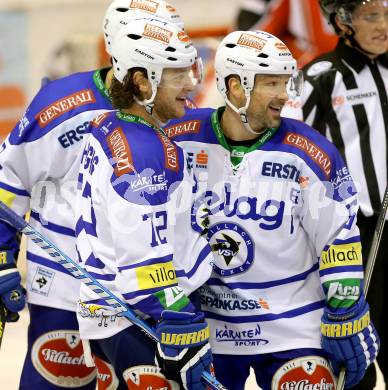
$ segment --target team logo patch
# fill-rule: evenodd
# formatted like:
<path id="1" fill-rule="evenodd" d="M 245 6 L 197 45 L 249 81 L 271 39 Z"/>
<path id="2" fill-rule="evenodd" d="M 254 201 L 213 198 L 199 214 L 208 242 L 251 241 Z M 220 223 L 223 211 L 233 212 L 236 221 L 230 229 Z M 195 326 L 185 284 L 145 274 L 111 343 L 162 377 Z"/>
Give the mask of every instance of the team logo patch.
<path id="1" fill-rule="evenodd" d="M 30 291 L 34 292 L 47 297 L 50 291 L 51 287 L 55 274 L 53 271 L 39 267 L 38 267 L 36 271 L 35 275 L 31 283 L 31 286 Z"/>
<path id="2" fill-rule="evenodd" d="M 113 158 L 115 162 L 115 175 L 119 177 L 124 174 L 133 173 L 134 169 L 131 151 L 125 135 L 123 131 L 120 127 L 116 127 L 112 133 L 108 135 L 107 139 L 108 145 L 111 151 Z"/>
<path id="3" fill-rule="evenodd" d="M 73 94 L 67 96 L 59 100 L 48 106 L 38 113 L 35 117 L 41 127 L 43 128 L 49 124 L 50 122 L 59 117 L 63 114 L 75 108 L 79 107 L 83 105 L 92 103 L 96 102 L 93 91 L 89 89 L 85 89 L 77 92 Z"/>
<path id="4" fill-rule="evenodd" d="M 93 381 L 96 375 L 96 370 L 86 366 L 83 353 L 82 343 L 78 332 L 66 330 L 59 330 L 50 332 L 44 334 L 37 339 L 33 345 L 31 353 L 32 362 L 35 368 L 46 380 L 55 385 L 67 388 L 76 388 L 84 386 Z"/>
<path id="5" fill-rule="evenodd" d="M 143 36 L 148 37 L 154 40 L 160 41 L 167 44 L 170 42 L 170 39 L 173 34 L 172 32 L 168 30 L 152 24 L 146 24 L 146 25 L 143 32 Z"/>
<path id="6" fill-rule="evenodd" d="M 105 327 L 117 325 L 116 321 L 119 321 L 122 316 L 122 312 L 115 310 L 108 306 L 104 306 L 97 304 L 89 303 L 85 303 L 79 300 L 78 305 L 78 314 L 83 318 L 91 318 L 96 319 L 98 327 Z"/>
<path id="7" fill-rule="evenodd" d="M 156 13 L 157 9 L 159 5 L 157 2 L 149 0 L 132 0 L 130 5 L 129 6 L 130 9 L 139 9 L 148 12 L 152 13 Z"/>
<path id="8" fill-rule="evenodd" d="M 250 47 L 261 51 L 264 47 L 267 42 L 267 41 L 254 35 L 246 33 L 242 33 L 238 40 L 237 44 L 244 46 Z"/>
<path id="9" fill-rule="evenodd" d="M 188 121 L 180 123 L 174 126 L 166 128 L 164 130 L 166 134 L 169 138 L 173 138 L 180 135 L 192 133 L 198 134 L 200 129 L 201 121 L 199 120 L 191 120 L 193 121 Z"/>
<path id="10" fill-rule="evenodd" d="M 93 359 L 97 368 L 97 386 L 98 390 L 115 390 L 118 388 L 119 382 L 114 370 L 113 366 L 101 359 L 96 356 L 93 356 Z"/>
<path id="11" fill-rule="evenodd" d="M 219 223 L 209 227 L 208 233 L 208 240 L 214 254 L 214 261 L 213 270 L 218 274 L 225 277 L 232 276 L 247 271 L 252 265 L 254 257 L 254 246 L 250 236 L 241 226 L 233 223 Z"/>
<path id="12" fill-rule="evenodd" d="M 160 368 L 153 366 L 148 366 L 136 366 L 128 369 L 124 371 L 123 376 L 125 380 L 129 390 L 148 390 L 152 389 L 165 390 L 179 390 L 179 385 L 174 382 L 167 380 L 164 375 L 160 373 Z"/>
<path id="13" fill-rule="evenodd" d="M 271 390 L 306 390 L 310 389 L 323 390 L 334 390 L 336 386 L 336 381 L 333 375 L 326 359 L 318 356 L 309 356 L 293 359 L 286 363 L 277 370 L 272 380 Z"/>

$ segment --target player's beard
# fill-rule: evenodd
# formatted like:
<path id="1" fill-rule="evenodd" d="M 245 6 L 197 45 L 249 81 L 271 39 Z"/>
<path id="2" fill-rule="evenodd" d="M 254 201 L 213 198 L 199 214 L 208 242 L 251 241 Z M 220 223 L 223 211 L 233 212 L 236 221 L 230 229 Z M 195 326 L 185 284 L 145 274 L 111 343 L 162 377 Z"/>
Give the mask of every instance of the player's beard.
<path id="1" fill-rule="evenodd" d="M 176 97 L 168 97 L 168 99 L 164 99 L 159 101 L 156 101 L 155 108 L 156 113 L 160 119 L 164 122 L 166 122 L 174 118 L 178 118 L 182 117 L 185 113 L 185 109 L 181 102 L 176 100 Z"/>
<path id="2" fill-rule="evenodd" d="M 279 104 L 278 102 L 271 102 L 266 106 L 264 118 L 265 120 L 265 128 L 276 128 L 280 126 L 280 122 L 281 120 L 280 115 L 283 104 Z M 280 110 L 276 111 L 270 107 L 274 107 L 273 106 L 280 108 L 278 109 Z"/>
<path id="3" fill-rule="evenodd" d="M 268 128 L 276 128 L 280 126 L 280 110 L 278 114 L 277 114 L 270 108 L 271 104 L 270 102 L 266 107 L 259 111 L 256 111 L 252 114 L 248 116 L 249 123 L 253 129 L 260 130 L 258 131 L 263 131 Z"/>

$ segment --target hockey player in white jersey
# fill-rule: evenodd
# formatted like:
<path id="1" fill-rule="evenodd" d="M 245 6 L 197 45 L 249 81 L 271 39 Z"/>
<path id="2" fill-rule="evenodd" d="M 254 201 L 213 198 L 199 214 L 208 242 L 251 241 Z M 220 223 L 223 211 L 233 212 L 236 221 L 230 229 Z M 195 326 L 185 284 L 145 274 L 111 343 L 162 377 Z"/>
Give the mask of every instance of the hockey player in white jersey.
<path id="1" fill-rule="evenodd" d="M 108 68 L 76 74 L 50 82 L 39 91 L 27 109 L 23 117 L 0 148 L 0 199 L 20 215 L 25 215 L 32 205 L 31 224 L 72 258 L 77 259 L 75 247 L 75 219 L 72 207 L 75 202 L 75 185 L 78 172 L 70 169 L 82 150 L 82 144 L 89 131 L 89 123 L 100 114 L 113 109 L 107 90 L 113 71 Z M 49 389 L 64 388 L 95 389 L 96 369 L 86 367 L 79 337 L 75 311 L 79 292 L 79 282 L 58 265 L 34 243 L 27 241 L 27 277 L 26 286 L 31 318 L 28 335 L 28 349 L 21 378 L 20 389 Z M 133 1 L 114 0 L 106 12 L 103 27 L 107 50 L 110 55 L 110 41 L 115 33 L 135 17 L 156 16 L 170 20 L 182 27 L 182 22 L 173 7 L 161 0 L 149 1 L 145 0 Z M 0 297 L 10 313 L 21 310 L 24 305 L 24 298 L 20 286 L 20 278 L 14 260 L 19 248 L 15 230 L 0 222 Z M 106 375 L 100 376 L 102 386 L 115 388 L 114 372 L 107 373 L 108 367 L 104 367 Z"/>
<path id="2" fill-rule="evenodd" d="M 105 353 L 110 362 L 126 381 L 128 389 L 205 389 L 200 379 L 204 370 L 209 370 L 211 361 L 208 325 L 187 296 L 205 282 L 211 274 L 211 249 L 207 241 L 190 227 L 190 201 L 195 184 L 188 171 L 183 151 L 168 138 L 159 126 L 170 119 L 183 116 L 185 112 L 185 100 L 197 83 L 197 53 L 186 33 L 172 24 L 154 19 L 137 19 L 118 32 L 113 40 L 112 51 L 114 74 L 110 91 L 113 105 L 121 111 L 106 114 L 97 120 L 99 125 L 94 128 L 84 150 L 79 174 L 77 243 L 80 259 L 90 273 L 112 292 L 123 299 L 142 316 L 155 326 L 160 340 L 157 345 L 126 319 L 122 317 L 87 286 L 82 285 L 78 316 L 81 339 L 89 339 L 92 351 L 97 347 Z"/>
<path id="3" fill-rule="evenodd" d="M 236 31 L 228 35 L 220 44 L 215 59 L 218 88 L 226 102 L 226 108 L 192 110 L 179 120 L 171 121 L 164 131 L 188 152 L 191 164 L 198 177 L 199 199 L 192 206 L 192 226 L 207 234 L 215 259 L 212 276 L 200 291 L 202 307 L 211 330 L 210 336 L 216 376 L 228 389 L 242 390 L 251 368 L 255 370 L 257 384 L 264 389 L 334 389 L 336 383 L 328 362 L 337 374 L 341 365 L 346 367 L 346 388 L 360 381 L 368 365 L 374 361 L 379 347 L 379 339 L 369 316 L 369 308 L 363 293 L 363 272 L 359 231 L 356 224 L 358 201 L 352 179 L 337 149 L 316 131 L 299 121 L 280 117 L 280 112 L 290 93 L 300 93 L 301 80 L 297 71 L 297 65 L 286 45 L 273 35 L 259 31 Z"/>

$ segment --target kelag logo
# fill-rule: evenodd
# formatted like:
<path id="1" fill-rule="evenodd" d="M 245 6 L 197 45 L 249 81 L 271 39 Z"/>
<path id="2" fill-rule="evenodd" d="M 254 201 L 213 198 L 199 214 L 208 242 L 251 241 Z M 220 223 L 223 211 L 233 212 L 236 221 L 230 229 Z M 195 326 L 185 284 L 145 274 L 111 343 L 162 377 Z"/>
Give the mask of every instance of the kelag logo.
<path id="1" fill-rule="evenodd" d="M 209 216 L 223 216 L 230 218 L 235 216 L 244 221 L 248 219 L 258 221 L 258 225 L 261 229 L 268 230 L 274 230 L 280 227 L 283 221 L 285 206 L 285 202 L 272 199 L 268 199 L 259 205 L 257 197 L 241 196 L 232 200 L 232 192 L 230 183 L 225 183 L 224 188 L 224 193 L 219 195 L 213 191 L 207 191 L 197 198 L 192 207 L 191 215 L 192 217 L 192 226 L 195 231 L 202 232 L 201 221 L 201 216 L 205 214 Z M 206 213 L 203 212 L 206 208 Z"/>

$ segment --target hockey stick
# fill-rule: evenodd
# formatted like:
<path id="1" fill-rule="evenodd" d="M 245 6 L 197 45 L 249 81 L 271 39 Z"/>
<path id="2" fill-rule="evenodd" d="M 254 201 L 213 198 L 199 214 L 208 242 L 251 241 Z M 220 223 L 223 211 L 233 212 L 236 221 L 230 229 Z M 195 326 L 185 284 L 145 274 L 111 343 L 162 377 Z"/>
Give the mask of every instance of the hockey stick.
<path id="1" fill-rule="evenodd" d="M 369 252 L 365 270 L 364 283 L 364 295 L 366 296 L 368 291 L 370 282 L 372 275 L 377 255 L 384 227 L 388 208 L 388 184 L 383 197 L 381 208 L 374 233 L 370 251 Z M 343 390 L 345 382 L 346 369 L 342 368 L 339 374 L 337 385 L 337 390 Z"/>
<path id="2" fill-rule="evenodd" d="M 0 218 L 23 233 L 35 243 L 50 256 L 52 260 L 63 266 L 74 277 L 78 279 L 85 284 L 108 303 L 110 307 L 121 310 L 120 314 L 125 317 L 131 322 L 138 327 L 150 338 L 156 342 L 159 342 L 154 329 L 137 316 L 133 310 L 100 283 L 77 263 L 66 255 L 45 237 L 35 229 L 22 218 L 0 201 Z M 202 379 L 204 383 L 214 390 L 228 390 L 220 383 L 208 372 L 202 373 Z"/>

